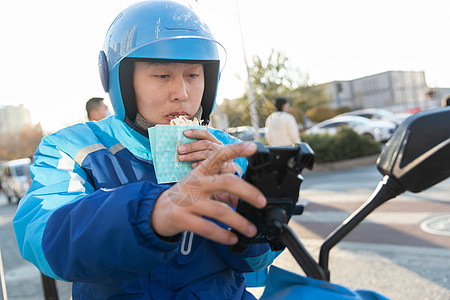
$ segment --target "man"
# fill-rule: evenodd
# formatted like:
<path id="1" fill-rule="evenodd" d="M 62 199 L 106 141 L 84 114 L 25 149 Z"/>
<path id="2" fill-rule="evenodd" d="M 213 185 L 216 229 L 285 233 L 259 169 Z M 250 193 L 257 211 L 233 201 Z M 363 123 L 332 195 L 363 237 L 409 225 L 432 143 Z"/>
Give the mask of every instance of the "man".
<path id="1" fill-rule="evenodd" d="M 116 115 L 99 121 L 74 125 L 44 138 L 35 154 L 35 162 L 31 167 L 33 182 L 28 193 L 22 200 L 14 219 L 14 227 L 21 254 L 48 276 L 73 282 L 73 299 L 255 299 L 246 289 L 244 273 L 263 269 L 269 265 L 277 255 L 265 244 L 252 245 L 242 254 L 231 253 L 228 246 L 237 243 L 237 236 L 228 228 L 232 228 L 249 237 L 256 235 L 256 227 L 233 209 L 239 198 L 258 208 L 264 207 L 267 201 L 260 191 L 240 178 L 246 167 L 246 160 L 241 157 L 252 155 L 256 150 L 256 145 L 240 143 L 222 131 L 193 129 L 184 131 L 185 136 L 199 140 L 178 147 L 178 160 L 192 162 L 193 169 L 181 182 L 157 185 L 147 130 L 156 124 L 169 124 L 170 120 L 181 115 L 208 121 L 214 104 L 219 74 L 218 44 L 211 35 L 207 26 L 188 8 L 171 1 L 149 1 L 133 5 L 121 13 L 109 28 L 105 39 L 104 50 L 100 52 L 99 65 L 103 87 L 109 94 Z"/>
<path id="2" fill-rule="evenodd" d="M 446 95 L 444 98 L 443 96 L 442 103 L 442 107 L 450 106 L 450 94 Z"/>
<path id="3" fill-rule="evenodd" d="M 110 115 L 110 113 L 108 109 L 108 106 L 104 103 L 104 99 L 102 98 L 93 97 L 86 102 L 86 110 L 89 122 L 90 121 L 98 121 Z"/>
<path id="4" fill-rule="evenodd" d="M 301 141 L 300 139 L 299 130 L 297 123 L 293 115 L 287 112 L 287 102 L 285 98 L 277 98 L 275 101 L 275 106 L 277 111 L 273 113 L 267 118 L 266 123 L 267 132 L 266 136 L 268 144 L 272 146 L 290 146 Z"/>

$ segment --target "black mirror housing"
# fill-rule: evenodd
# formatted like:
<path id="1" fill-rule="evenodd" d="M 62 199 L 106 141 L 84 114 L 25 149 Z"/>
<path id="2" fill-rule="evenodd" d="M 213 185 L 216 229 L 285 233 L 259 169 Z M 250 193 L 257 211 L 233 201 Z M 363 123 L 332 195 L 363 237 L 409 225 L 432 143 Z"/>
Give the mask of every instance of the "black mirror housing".
<path id="1" fill-rule="evenodd" d="M 407 190 L 416 193 L 424 190 L 449 177 L 450 175 L 450 107 L 446 107 L 417 113 L 409 117 L 401 124 L 388 142 L 377 160 L 377 168 L 383 174 L 396 179 Z"/>

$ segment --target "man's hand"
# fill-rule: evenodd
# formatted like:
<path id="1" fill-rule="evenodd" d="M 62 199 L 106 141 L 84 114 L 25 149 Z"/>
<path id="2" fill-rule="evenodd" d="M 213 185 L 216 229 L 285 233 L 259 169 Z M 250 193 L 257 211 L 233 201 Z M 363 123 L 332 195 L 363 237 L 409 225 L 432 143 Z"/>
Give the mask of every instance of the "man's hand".
<path id="1" fill-rule="evenodd" d="M 256 145 L 252 143 L 240 143 L 224 146 L 218 149 L 182 180 L 169 189 L 162 193 L 155 203 L 151 218 L 151 223 L 154 231 L 161 236 L 172 236 L 184 231 L 190 231 L 211 240 L 225 244 L 235 244 L 238 240 L 236 235 L 229 231 L 218 226 L 207 218 L 214 219 L 231 227 L 249 237 L 253 237 L 257 232 L 255 225 L 250 222 L 232 209 L 226 202 L 231 198 L 243 200 L 258 208 L 262 208 L 267 204 L 264 196 L 257 188 L 234 175 L 224 173 L 219 174 L 224 162 L 243 156 L 249 156 L 255 153 Z M 216 196 L 216 200 L 212 199 L 212 195 L 224 194 L 234 195 L 223 202 Z"/>
<path id="2" fill-rule="evenodd" d="M 200 165 L 202 161 L 203 161 L 213 154 L 217 150 L 224 146 L 218 139 L 207 130 L 195 129 L 189 129 L 184 131 L 185 136 L 200 140 L 193 142 L 181 145 L 177 149 L 179 154 L 177 158 L 181 161 L 193 161 L 192 165 L 193 169 Z M 231 160 L 224 162 L 222 166 L 219 171 L 221 173 L 228 173 L 233 174 L 236 170 Z"/>

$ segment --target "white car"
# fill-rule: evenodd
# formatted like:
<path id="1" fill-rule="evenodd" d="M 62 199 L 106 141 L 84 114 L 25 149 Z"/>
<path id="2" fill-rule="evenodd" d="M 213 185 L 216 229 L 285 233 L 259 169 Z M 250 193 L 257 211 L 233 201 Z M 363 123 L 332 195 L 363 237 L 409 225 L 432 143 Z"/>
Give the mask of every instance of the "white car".
<path id="1" fill-rule="evenodd" d="M 388 110 L 379 108 L 369 108 L 365 109 L 357 110 L 354 111 L 342 114 L 341 116 L 359 116 L 367 118 L 373 120 L 394 122 L 397 126 L 401 124 L 405 119 L 411 115 L 412 114 L 406 113 L 394 113 Z"/>
<path id="2" fill-rule="evenodd" d="M 28 170 L 31 161 L 28 157 L 7 162 L 2 165 L 2 170 L 1 183 L 2 189 L 7 197 L 10 204 L 15 197 L 19 201 L 26 193 L 29 187 L 31 180 Z"/>
<path id="3" fill-rule="evenodd" d="M 238 127 L 232 127 L 225 129 L 226 132 L 231 135 L 243 141 L 254 141 L 256 137 L 256 133 L 254 127 L 248 126 L 240 126 Z"/>
<path id="4" fill-rule="evenodd" d="M 332 135 L 336 134 L 340 127 L 347 126 L 352 129 L 359 134 L 366 136 L 379 142 L 385 142 L 390 139 L 395 130 L 397 126 L 394 123 L 385 121 L 373 121 L 369 119 L 363 117 L 357 116 L 345 116 L 341 115 L 330 119 L 326 120 L 311 127 L 304 132 L 307 134 L 328 134 Z"/>

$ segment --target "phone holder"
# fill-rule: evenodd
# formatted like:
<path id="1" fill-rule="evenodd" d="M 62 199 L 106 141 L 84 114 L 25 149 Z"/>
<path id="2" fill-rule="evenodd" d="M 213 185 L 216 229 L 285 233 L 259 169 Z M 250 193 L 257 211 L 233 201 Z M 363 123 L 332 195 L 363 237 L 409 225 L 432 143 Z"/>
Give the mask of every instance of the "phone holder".
<path id="1" fill-rule="evenodd" d="M 250 244 L 261 243 L 269 243 L 273 251 L 283 250 L 286 246 L 281 237 L 284 227 L 289 221 L 292 215 L 300 215 L 303 211 L 303 205 L 297 205 L 299 194 L 300 186 L 303 181 L 301 173 L 304 168 L 312 169 L 314 162 L 314 152 L 307 143 L 299 143 L 292 146 L 282 147 L 275 147 L 265 146 L 261 143 L 257 142 L 257 149 L 256 153 L 248 158 L 248 166 L 244 179 L 258 188 L 265 196 L 267 200 L 267 204 L 263 209 L 258 209 L 239 199 L 237 207 L 237 211 L 251 222 L 256 225 L 257 229 L 256 237 L 249 238 L 232 229 L 233 232 L 238 236 L 238 240 L 237 244 L 231 246 L 231 251 L 235 253 L 241 253 L 245 251 Z"/>

